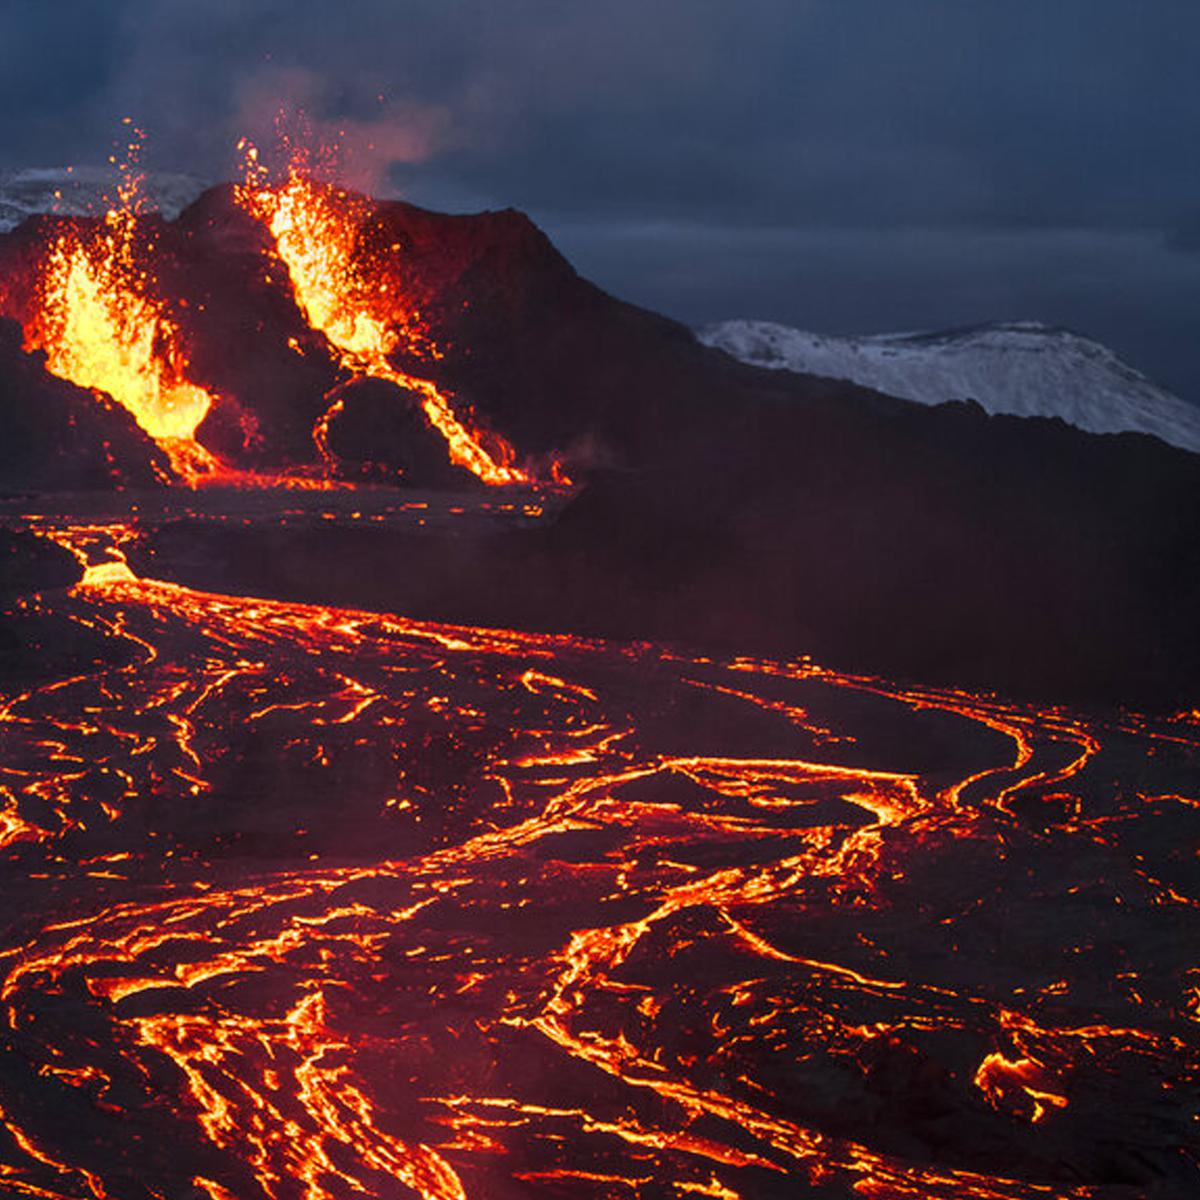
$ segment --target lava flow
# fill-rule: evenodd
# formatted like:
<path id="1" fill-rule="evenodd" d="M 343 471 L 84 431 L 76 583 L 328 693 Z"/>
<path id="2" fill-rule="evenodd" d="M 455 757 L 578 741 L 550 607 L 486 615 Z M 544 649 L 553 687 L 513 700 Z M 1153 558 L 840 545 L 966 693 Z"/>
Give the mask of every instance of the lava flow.
<path id="1" fill-rule="evenodd" d="M 246 181 L 238 190 L 239 202 L 269 230 L 277 256 L 286 266 L 297 302 L 310 326 L 323 334 L 351 375 L 386 380 L 417 396 L 427 420 L 445 439 L 450 460 L 492 486 L 533 482 L 531 474 L 515 465 L 514 449 L 499 435 L 471 425 L 454 412 L 449 395 L 431 381 L 398 369 L 392 361 L 398 350 L 418 348 L 431 355 L 418 316 L 391 282 L 385 263 L 370 255 L 362 245 L 361 230 L 372 209 L 371 201 L 311 177 L 302 154 L 292 158 L 282 183 L 273 186 L 254 146 L 244 140 L 239 146 L 245 157 Z M 314 442 L 328 461 L 328 424 L 342 403 L 336 399 L 314 429 Z"/>
<path id="2" fill-rule="evenodd" d="M 1191 1106 L 1200 1071 L 1197 1016 L 1200 802 L 1193 787 L 1200 737 L 1193 719 L 1102 718 L 834 673 L 806 661 L 714 660 L 655 647 L 438 624 L 367 612 L 210 593 L 138 577 L 128 564 L 140 532 L 130 524 L 41 519 L 35 526 L 88 567 L 73 591 L 29 600 L 21 611 L 65 649 L 0 698 L 1 873 L 8 902 L 0 958 L 0 1186 L 10 1194 L 92 1200 L 595 1197 L 825 1197 L 1121 1200 L 1194 1194 L 1200 1150 Z"/>

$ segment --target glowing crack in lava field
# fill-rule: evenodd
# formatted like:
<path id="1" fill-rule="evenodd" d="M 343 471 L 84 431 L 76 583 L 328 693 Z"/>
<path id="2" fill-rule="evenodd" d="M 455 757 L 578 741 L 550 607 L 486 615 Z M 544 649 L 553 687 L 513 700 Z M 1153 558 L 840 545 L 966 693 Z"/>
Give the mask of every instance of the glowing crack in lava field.
<path id="1" fill-rule="evenodd" d="M 300 519 L 337 533 L 364 521 L 452 542 L 457 523 L 539 527 L 568 501 L 565 469 L 553 454 L 522 456 L 410 360 L 437 360 L 418 313 L 357 255 L 362 202 L 293 170 L 274 186 L 251 167 L 235 198 L 290 281 L 289 319 L 304 320 L 334 382 L 317 403 L 305 460 L 240 466 L 203 443 L 204 421 L 228 398 L 192 371 L 182 307 L 159 289 L 135 206 L 58 228 L 29 297 L 6 300 L 50 374 L 109 395 L 136 420 L 163 483 L 105 501 L 13 495 L 0 508 L 0 534 L 29 537 L 79 566 L 74 585 L 26 590 L 8 614 L 43 633 L 38 655 L 0 691 L 0 1192 L 56 1200 L 335 1200 L 353 1197 L 496 1200 L 530 1197 L 757 1200 L 800 1196 L 1009 1200 L 1183 1196 L 1197 1174 L 1196 1092 L 1200 1084 L 1199 712 L 1059 707 L 832 670 L 802 656 L 751 657 L 685 642 L 607 640 L 406 617 L 395 613 L 204 589 L 148 570 L 137 550 L 164 530 L 254 526 L 266 543 Z M 330 438 L 348 385 L 365 377 L 415 396 L 424 430 L 476 490 L 424 497 L 339 480 Z"/>
<path id="2" fill-rule="evenodd" d="M 1026 1197 L 1146 1195 L 1133 1187 L 1075 1184 L 1054 1165 L 1163 1154 L 1193 1137 L 1187 1103 L 1200 1067 L 1200 972 L 1186 953 L 1197 923 L 1193 856 L 1169 831 L 1200 822 L 1197 799 L 1153 789 L 1200 745 L 1196 716 L 1105 724 L 953 691 L 909 690 L 796 662 L 688 657 L 661 648 L 426 623 L 349 610 L 212 594 L 134 576 L 122 557 L 131 527 L 41 524 L 90 565 L 70 595 L 33 602 L 112 641 L 114 665 L 7 695 L 0 710 L 5 896 L 0 1171 L 10 1193 L 50 1197 L 210 1197 L 789 1196 L 805 1181 L 817 1195 Z"/>

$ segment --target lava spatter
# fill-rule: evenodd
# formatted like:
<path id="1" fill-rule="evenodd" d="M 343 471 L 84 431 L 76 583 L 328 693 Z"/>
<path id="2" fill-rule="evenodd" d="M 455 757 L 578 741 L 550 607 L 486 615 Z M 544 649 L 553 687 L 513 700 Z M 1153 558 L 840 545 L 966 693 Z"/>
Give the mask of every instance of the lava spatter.
<path id="1" fill-rule="evenodd" d="M 419 348 L 424 356 L 437 353 L 428 343 L 419 315 L 398 291 L 385 264 L 365 248 L 360 231 L 373 210 L 372 201 L 312 177 L 303 154 L 294 155 L 281 182 L 272 184 L 255 147 L 244 140 L 240 145 L 246 161 L 246 181 L 238 190 L 239 201 L 270 233 L 275 253 L 286 267 L 297 303 L 311 327 L 323 334 L 345 368 L 354 376 L 386 380 L 415 395 L 430 425 L 445 439 L 450 462 L 470 471 L 489 486 L 534 482 L 530 472 L 517 466 L 514 449 L 499 435 L 471 423 L 455 410 L 451 396 L 432 381 L 398 368 L 393 361 L 398 351 Z M 314 440 L 328 462 L 328 424 L 334 413 L 332 405 L 314 427 Z M 562 482 L 561 468 L 555 467 L 554 481 Z"/>
<path id="2" fill-rule="evenodd" d="M 44 351 L 49 371 L 80 386 L 105 392 L 127 409 L 145 432 L 163 449 L 178 477 L 193 485 L 221 471 L 219 461 L 195 439 L 197 429 L 213 403 L 213 394 L 189 378 L 187 357 L 178 325 L 156 285 L 152 270 L 153 240 L 140 226 L 142 180 L 137 168 L 142 135 L 138 132 L 123 161 L 120 187 L 102 217 L 64 224 L 45 249 L 35 287 L 36 301 L 24 322 L 27 348 Z"/>

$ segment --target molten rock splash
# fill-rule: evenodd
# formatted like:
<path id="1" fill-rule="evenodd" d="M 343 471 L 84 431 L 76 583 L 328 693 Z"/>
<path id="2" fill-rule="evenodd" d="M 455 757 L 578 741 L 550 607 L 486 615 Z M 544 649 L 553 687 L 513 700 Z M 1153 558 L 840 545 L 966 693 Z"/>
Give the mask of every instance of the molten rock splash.
<path id="1" fill-rule="evenodd" d="M 192 485 L 218 469 L 218 462 L 196 441 L 196 430 L 212 406 L 213 395 L 187 378 L 187 361 L 178 328 L 142 259 L 154 243 L 140 244 L 134 183 L 122 187 L 121 206 L 110 209 L 99 223 L 76 223 L 64 228 L 48 246 L 37 286 L 40 302 L 25 323 L 27 349 L 45 351 L 48 370 L 63 379 L 108 394 L 125 407 L 168 455 L 175 473 Z"/>
<path id="2" fill-rule="evenodd" d="M 254 147 L 243 143 L 248 165 L 246 185 L 239 190 L 239 201 L 269 228 L 276 252 L 287 268 L 297 302 L 312 328 L 324 334 L 345 368 L 354 375 L 383 379 L 416 394 L 431 425 L 445 437 L 451 460 L 490 485 L 532 482 L 529 474 L 514 466 L 515 453 L 501 437 L 470 426 L 455 415 L 448 396 L 430 381 L 397 369 L 391 362 L 397 351 L 423 349 L 423 332 L 418 315 L 394 289 L 385 260 L 364 254 L 361 232 L 373 208 L 367 199 L 312 180 L 293 165 L 281 186 L 269 187 Z M 314 430 L 315 439 L 326 429 L 338 400 Z M 401 248 L 395 244 L 387 249 L 394 254 Z"/>

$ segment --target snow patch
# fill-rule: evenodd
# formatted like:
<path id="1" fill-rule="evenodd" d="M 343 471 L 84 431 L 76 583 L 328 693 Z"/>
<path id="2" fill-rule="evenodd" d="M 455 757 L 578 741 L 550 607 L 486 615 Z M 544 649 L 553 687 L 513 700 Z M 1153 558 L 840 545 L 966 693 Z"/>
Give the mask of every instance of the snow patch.
<path id="1" fill-rule="evenodd" d="M 1141 432 L 1181 448 L 1200 453 L 1200 409 L 1158 387 L 1099 343 L 1060 328 L 1025 320 L 947 331 L 848 337 L 815 334 L 768 322 L 733 320 L 704 327 L 698 334 L 699 340 L 749 364 L 844 380 L 897 397 L 929 405 L 955 400 L 974 400 L 990 413 L 1059 418 L 1081 429 L 1094 433 Z"/>
<path id="2" fill-rule="evenodd" d="M 0 233 L 10 231 L 31 215 L 42 213 L 55 213 L 68 216 L 99 215 L 115 203 L 119 175 L 112 167 L 78 167 L 74 168 L 28 168 L 11 172 L 0 172 Z M 142 192 L 145 209 L 162 212 L 164 218 L 173 219 L 209 186 L 205 181 L 185 174 L 151 173 L 144 177 Z"/>

